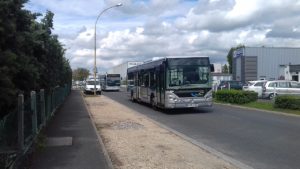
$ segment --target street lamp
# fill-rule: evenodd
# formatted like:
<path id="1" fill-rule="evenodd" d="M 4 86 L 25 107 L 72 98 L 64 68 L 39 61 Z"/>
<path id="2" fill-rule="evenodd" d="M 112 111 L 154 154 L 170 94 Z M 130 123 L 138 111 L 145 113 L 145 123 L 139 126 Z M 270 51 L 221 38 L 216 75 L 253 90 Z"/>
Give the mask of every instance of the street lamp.
<path id="1" fill-rule="evenodd" d="M 102 14 L 108 10 L 112 8 L 122 6 L 122 3 L 118 3 L 117 5 L 114 5 L 107 8 L 102 11 L 98 16 L 95 23 L 94 34 L 94 95 L 96 95 L 96 75 L 97 71 L 96 64 L 96 26 L 99 19 Z"/>

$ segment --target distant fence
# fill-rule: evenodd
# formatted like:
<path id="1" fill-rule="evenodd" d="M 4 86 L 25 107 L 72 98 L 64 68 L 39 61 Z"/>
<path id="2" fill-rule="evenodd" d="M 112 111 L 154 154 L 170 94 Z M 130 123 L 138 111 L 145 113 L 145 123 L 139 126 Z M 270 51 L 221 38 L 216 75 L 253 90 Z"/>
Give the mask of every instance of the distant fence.
<path id="1" fill-rule="evenodd" d="M 17 108 L 13 111 L 0 120 L 0 168 L 6 169 L 10 169 L 14 168 L 16 163 L 21 157 L 25 155 L 31 146 L 34 140 L 44 126 L 45 126 L 56 110 L 64 101 L 66 97 L 70 93 L 71 89 L 71 85 L 66 85 L 63 87 L 57 87 L 50 91 L 46 91 L 42 89 L 39 92 L 33 91 L 29 94 L 26 93 L 18 95 Z"/>

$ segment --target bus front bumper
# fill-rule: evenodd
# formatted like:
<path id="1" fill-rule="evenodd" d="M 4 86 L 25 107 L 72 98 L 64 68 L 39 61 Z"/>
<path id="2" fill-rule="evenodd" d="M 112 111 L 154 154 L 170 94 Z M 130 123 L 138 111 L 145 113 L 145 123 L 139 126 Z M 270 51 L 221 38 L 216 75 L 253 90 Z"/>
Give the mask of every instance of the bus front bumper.
<path id="1" fill-rule="evenodd" d="M 192 98 L 182 98 L 175 101 L 166 100 L 165 104 L 165 108 L 189 108 L 206 107 L 211 107 L 213 104 L 212 98 L 196 98 L 198 99 Z"/>
<path id="2" fill-rule="evenodd" d="M 119 91 L 120 90 L 120 86 L 106 86 L 106 88 L 104 89 L 109 90 L 113 90 L 111 91 L 115 90 L 113 91 Z"/>

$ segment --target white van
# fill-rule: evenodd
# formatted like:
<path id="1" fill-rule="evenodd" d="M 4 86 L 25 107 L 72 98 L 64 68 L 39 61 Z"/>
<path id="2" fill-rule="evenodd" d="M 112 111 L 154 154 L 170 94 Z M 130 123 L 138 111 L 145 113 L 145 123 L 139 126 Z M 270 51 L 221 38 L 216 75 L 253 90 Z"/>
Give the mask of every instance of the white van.
<path id="1" fill-rule="evenodd" d="M 102 91 L 100 84 L 100 81 L 98 80 L 95 81 L 94 79 L 90 79 L 86 80 L 85 88 L 84 89 L 84 93 L 86 94 L 90 93 L 94 93 L 95 83 L 96 85 L 96 93 L 100 95 L 101 95 L 101 91 Z"/>

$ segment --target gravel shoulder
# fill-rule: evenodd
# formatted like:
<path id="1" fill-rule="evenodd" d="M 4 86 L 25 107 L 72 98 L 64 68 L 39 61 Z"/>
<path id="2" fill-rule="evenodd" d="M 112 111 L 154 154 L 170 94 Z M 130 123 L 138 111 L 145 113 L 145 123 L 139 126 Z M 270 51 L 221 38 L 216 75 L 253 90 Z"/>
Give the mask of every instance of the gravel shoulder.
<path id="1" fill-rule="evenodd" d="M 106 149 L 112 161 L 113 167 L 116 169 L 138 169 L 145 168 L 154 169 L 158 168 L 187 169 L 233 169 L 238 168 L 231 164 L 215 156 L 169 131 L 160 127 L 151 120 L 135 111 L 111 99 L 102 95 L 103 96 L 91 97 L 84 97 L 85 101 L 91 113 L 92 119 L 97 129 L 98 134 L 100 135 L 104 143 Z"/>

